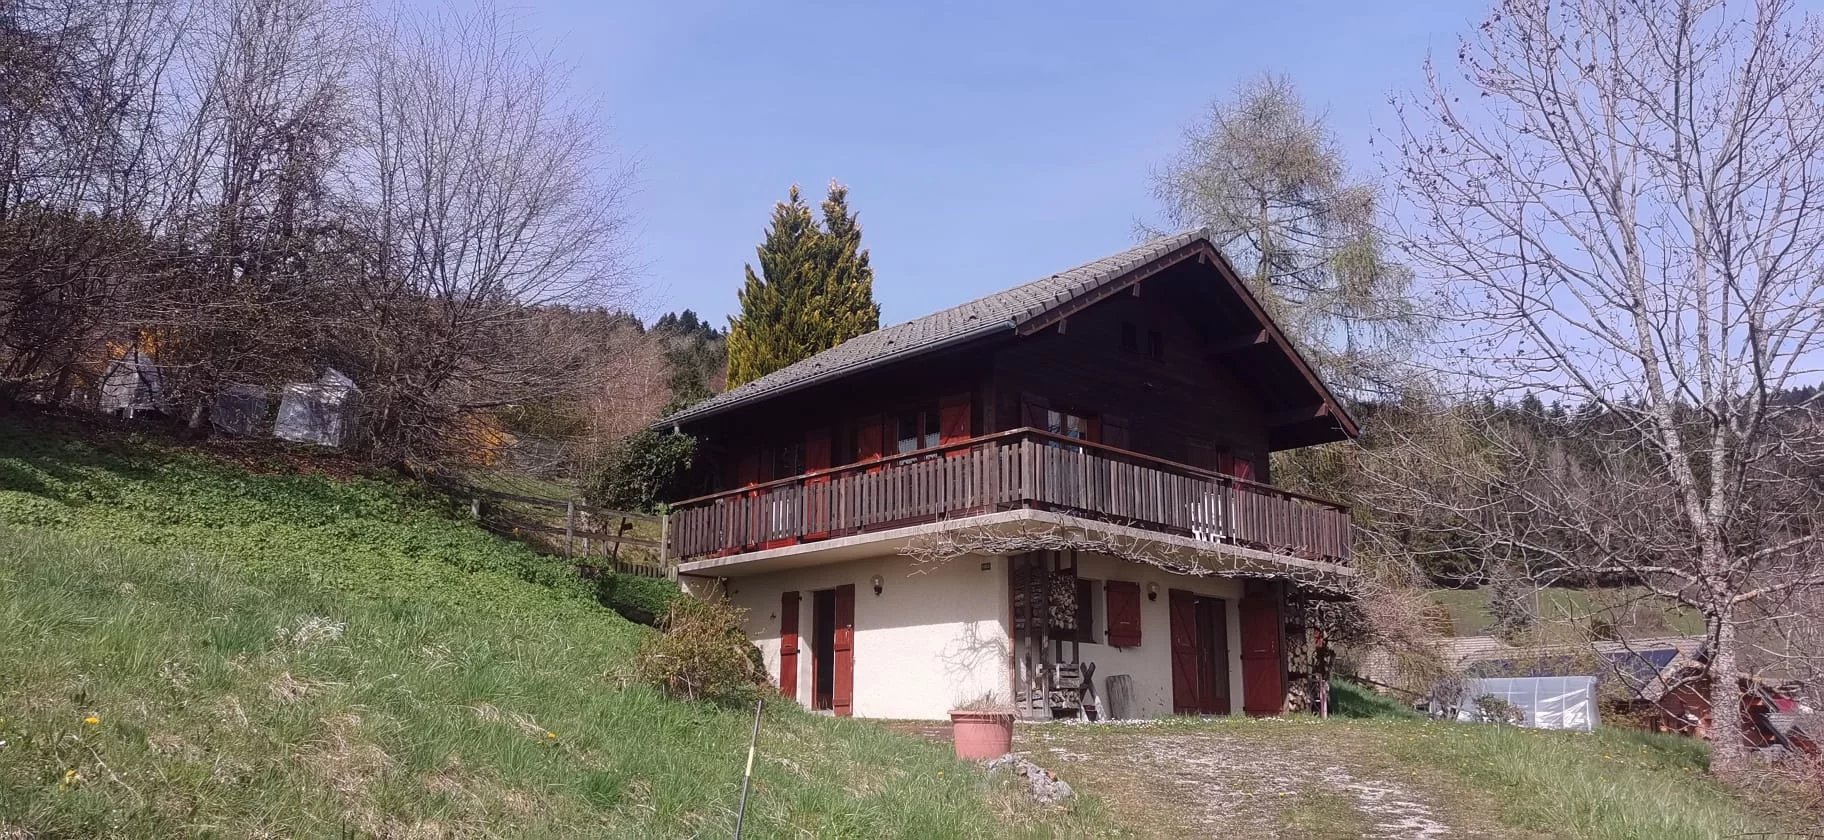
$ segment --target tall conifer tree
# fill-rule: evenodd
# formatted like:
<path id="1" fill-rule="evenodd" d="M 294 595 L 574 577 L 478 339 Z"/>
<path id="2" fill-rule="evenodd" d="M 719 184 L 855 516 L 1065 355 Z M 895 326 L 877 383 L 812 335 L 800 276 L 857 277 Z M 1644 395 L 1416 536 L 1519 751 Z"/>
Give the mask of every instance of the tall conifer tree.
<path id="1" fill-rule="evenodd" d="M 824 228 L 822 268 L 825 286 L 823 308 L 829 319 L 831 346 L 879 328 L 879 307 L 873 296 L 873 277 L 868 251 L 860 246 L 861 232 L 856 216 L 847 205 L 848 188 L 832 180 L 826 198 L 821 206 Z"/>
<path id="2" fill-rule="evenodd" d="M 872 296 L 872 273 L 866 249 L 860 248 L 860 228 L 846 202 L 847 189 L 833 182 L 823 207 L 824 225 L 820 228 L 796 186 L 791 187 L 787 201 L 777 204 L 765 239 L 757 250 L 760 271 L 747 265 L 744 288 L 739 292 L 740 313 L 731 318 L 727 342 L 729 366 L 728 385 L 732 388 L 878 328 L 879 309 Z"/>

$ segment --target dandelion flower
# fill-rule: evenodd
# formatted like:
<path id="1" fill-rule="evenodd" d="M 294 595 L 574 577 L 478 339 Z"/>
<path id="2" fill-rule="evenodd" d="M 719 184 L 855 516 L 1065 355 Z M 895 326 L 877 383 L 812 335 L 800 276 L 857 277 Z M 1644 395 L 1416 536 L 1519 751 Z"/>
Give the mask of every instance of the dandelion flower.
<path id="1" fill-rule="evenodd" d="M 545 736 L 547 740 L 555 740 L 557 737 L 556 733 L 551 731 L 546 731 Z"/>
<path id="2" fill-rule="evenodd" d="M 95 715 L 90 715 L 85 717 L 83 722 L 90 726 L 98 726 L 101 721 L 99 717 Z"/>

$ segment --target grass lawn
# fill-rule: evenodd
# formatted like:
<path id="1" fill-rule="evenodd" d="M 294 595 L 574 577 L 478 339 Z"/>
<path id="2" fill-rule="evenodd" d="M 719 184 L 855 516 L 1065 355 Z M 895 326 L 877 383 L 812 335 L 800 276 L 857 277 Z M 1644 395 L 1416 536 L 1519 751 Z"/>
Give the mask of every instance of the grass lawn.
<path id="1" fill-rule="evenodd" d="M 1538 613 L 1542 620 L 1542 628 L 1549 636 L 1555 628 L 1561 630 L 1574 623 L 1588 624 L 1593 616 L 1610 622 L 1628 636 L 1700 635 L 1705 631 L 1702 615 L 1669 605 L 1637 588 L 1620 587 L 1609 589 L 1546 588 L 1539 591 Z M 1449 610 L 1454 634 L 1459 637 L 1491 634 L 1495 621 L 1488 609 L 1489 589 L 1435 590 L 1428 597 Z M 1577 633 L 1571 640 L 1584 638 Z"/>
<path id="2" fill-rule="evenodd" d="M 329 837 L 725 837 L 732 825 L 752 711 L 676 703 L 619 679 L 645 630 L 600 606 L 562 563 L 485 533 L 449 514 L 441 501 L 385 479 L 258 473 L 143 441 L 88 442 L 51 425 L 0 421 L 0 742 L 0 838 Z M 1104 833 L 1106 824 L 1093 799 L 1069 811 L 1036 811 L 934 745 L 871 724 L 812 716 L 781 704 L 766 715 L 746 829 L 752 837 L 1042 837 Z"/>

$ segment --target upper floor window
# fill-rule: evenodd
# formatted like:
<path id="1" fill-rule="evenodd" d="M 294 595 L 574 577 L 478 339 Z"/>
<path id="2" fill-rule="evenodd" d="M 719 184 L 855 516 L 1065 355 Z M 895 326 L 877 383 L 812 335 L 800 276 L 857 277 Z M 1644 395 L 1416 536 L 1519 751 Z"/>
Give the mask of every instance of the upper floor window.
<path id="1" fill-rule="evenodd" d="M 1137 353 L 1139 348 L 1138 329 L 1132 322 L 1124 322 L 1122 326 L 1121 341 L 1121 348 L 1123 352 Z"/>
<path id="2" fill-rule="evenodd" d="M 1163 334 L 1158 330 L 1149 330 L 1148 337 L 1147 353 L 1148 357 L 1154 360 L 1163 360 L 1165 356 Z"/>
<path id="3" fill-rule="evenodd" d="M 1087 416 L 1052 410 L 1047 410 L 1047 430 L 1056 435 L 1081 440 L 1088 440 L 1090 436 L 1090 422 Z"/>
<path id="4" fill-rule="evenodd" d="M 895 418 L 896 434 L 895 453 L 904 454 L 938 446 L 941 439 L 941 430 L 939 413 L 936 405 L 927 408 L 899 413 Z"/>
<path id="5" fill-rule="evenodd" d="M 777 447 L 772 451 L 771 478 L 776 479 L 798 476 L 805 472 L 804 446 L 802 442 L 791 442 Z"/>

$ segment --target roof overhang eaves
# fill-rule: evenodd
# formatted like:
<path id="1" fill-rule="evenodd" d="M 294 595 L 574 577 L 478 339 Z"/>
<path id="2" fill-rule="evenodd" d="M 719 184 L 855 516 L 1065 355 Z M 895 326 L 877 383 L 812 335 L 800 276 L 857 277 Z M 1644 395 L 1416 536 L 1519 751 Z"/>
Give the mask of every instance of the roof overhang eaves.
<path id="1" fill-rule="evenodd" d="M 846 365 L 836 366 L 791 383 L 699 410 L 688 409 L 653 423 L 649 428 L 662 430 L 705 419 L 757 402 L 771 399 L 864 371 L 948 349 L 994 334 L 1014 330 L 1013 320 L 1003 320 L 973 327 L 935 341 Z"/>
<path id="2" fill-rule="evenodd" d="M 1084 308 L 1187 259 L 1201 257 L 1210 260 L 1267 334 L 1269 342 L 1279 349 L 1303 378 L 1310 384 L 1345 440 L 1359 438 L 1359 425 L 1342 402 L 1321 379 L 1299 349 L 1283 332 L 1205 231 L 1199 231 L 1182 243 L 1146 261 L 1107 275 L 1098 282 L 1082 284 L 1044 305 L 1033 307 L 1015 316 L 1015 326 L 1020 335 L 1030 334 L 1053 324 L 1070 313 Z"/>
<path id="3" fill-rule="evenodd" d="M 1248 288 L 1227 258 L 1206 235 L 1197 240 L 1253 312 L 1272 342 L 1279 346 L 1298 370 L 1313 386 L 1347 439 L 1357 439 L 1360 434 L 1358 422 L 1318 375 L 1300 350 L 1283 332 Z"/>

